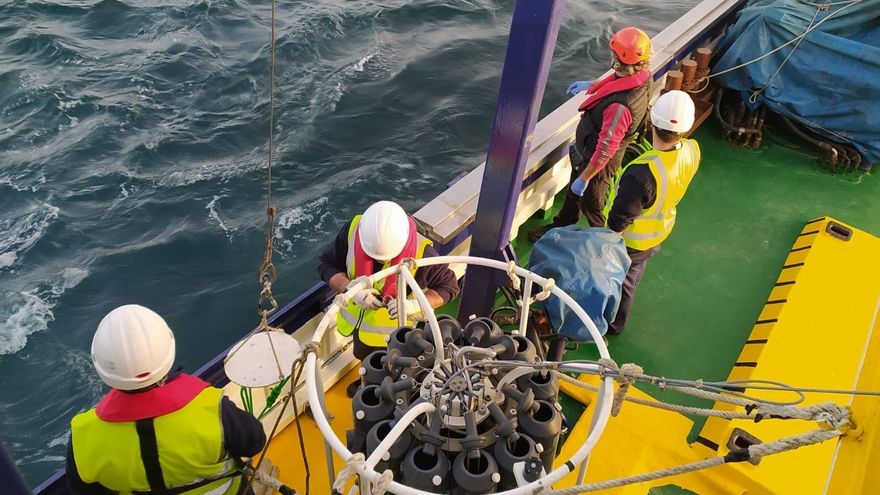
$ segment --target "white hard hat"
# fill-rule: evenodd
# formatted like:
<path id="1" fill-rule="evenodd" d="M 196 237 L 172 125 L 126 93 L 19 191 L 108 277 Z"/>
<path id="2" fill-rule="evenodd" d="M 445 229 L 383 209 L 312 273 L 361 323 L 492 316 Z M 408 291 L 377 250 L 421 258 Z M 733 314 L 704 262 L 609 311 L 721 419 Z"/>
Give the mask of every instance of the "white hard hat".
<path id="1" fill-rule="evenodd" d="M 383 261 L 391 260 L 400 254 L 406 245 L 410 232 L 409 218 L 405 211 L 396 203 L 388 201 L 379 201 L 370 206 L 364 213 L 358 226 L 361 244 L 367 255 L 376 260 Z"/>
<path id="2" fill-rule="evenodd" d="M 135 390 L 155 384 L 164 378 L 170 370 L 175 358 L 175 341 L 173 333 L 161 316 L 149 309 L 138 305 L 124 305 L 113 310 L 104 317 L 99 324 L 92 341 L 91 354 L 93 363 L 98 374 L 107 385 L 120 390 Z"/>
<path id="3" fill-rule="evenodd" d="M 652 124 L 658 128 L 680 133 L 689 131 L 694 124 L 695 116 L 695 106 L 690 96 L 685 92 L 678 90 L 672 90 L 659 97 L 650 112 L 651 120 Z"/>

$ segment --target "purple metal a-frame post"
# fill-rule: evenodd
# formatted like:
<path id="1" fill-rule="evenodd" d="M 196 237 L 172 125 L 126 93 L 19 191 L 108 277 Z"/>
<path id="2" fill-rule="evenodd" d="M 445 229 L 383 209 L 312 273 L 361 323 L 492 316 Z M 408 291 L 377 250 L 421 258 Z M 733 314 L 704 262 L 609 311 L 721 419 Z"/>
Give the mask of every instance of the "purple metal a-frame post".
<path id="1" fill-rule="evenodd" d="M 481 186 L 469 255 L 501 260 L 503 250 L 508 246 L 512 223 L 521 189 L 524 172 L 557 37 L 564 0 L 518 0 L 513 15 L 485 168 Z M 487 315 L 491 308 L 500 279 L 498 270 L 470 265 L 467 270 L 458 318 L 463 322 L 472 314 Z"/>

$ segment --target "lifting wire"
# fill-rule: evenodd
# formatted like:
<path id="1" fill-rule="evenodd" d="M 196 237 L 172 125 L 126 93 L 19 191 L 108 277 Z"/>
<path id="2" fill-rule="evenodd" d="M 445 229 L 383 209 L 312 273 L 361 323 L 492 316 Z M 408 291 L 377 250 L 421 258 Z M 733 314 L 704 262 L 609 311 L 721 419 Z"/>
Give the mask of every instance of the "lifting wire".
<path id="1" fill-rule="evenodd" d="M 225 357 L 224 362 L 228 362 L 244 345 L 252 337 L 260 332 L 283 331 L 283 329 L 271 326 L 268 321 L 268 317 L 278 309 L 278 304 L 272 292 L 272 286 L 277 280 L 277 271 L 272 259 L 274 247 L 274 221 L 276 210 L 272 202 L 272 173 L 274 138 L 274 120 L 275 92 L 274 88 L 275 72 L 275 48 L 276 0 L 272 0 L 271 7 L 271 27 L 269 83 L 269 119 L 267 173 L 266 227 L 267 231 L 265 239 L 263 261 L 258 273 L 258 281 L 262 287 L 259 296 L 257 307 L 257 312 L 260 317 L 259 326 L 244 339 L 241 344 Z M 269 338 L 269 343 L 278 373 L 278 382 L 285 378 L 273 341 Z M 245 399 L 245 392 L 241 399 Z"/>
<path id="2" fill-rule="evenodd" d="M 274 247 L 274 222 L 276 211 L 272 201 L 272 173 L 274 142 L 275 74 L 276 48 L 276 0 L 272 0 L 271 7 L 269 82 L 269 119 L 267 169 L 266 228 L 263 261 L 258 274 L 258 281 L 262 286 L 257 305 L 257 312 L 261 319 L 258 329 L 250 334 L 245 341 L 260 331 L 283 331 L 283 329 L 270 326 L 267 318 L 278 309 L 278 304 L 272 293 L 272 286 L 277 280 L 277 271 L 272 259 Z M 255 465 L 250 465 L 248 469 L 247 486 L 256 478 L 265 484 L 283 493 L 296 494 L 291 488 L 282 485 L 279 481 L 257 471 L 267 453 L 289 403 L 293 403 L 293 411 L 305 473 L 306 495 L 310 492 L 310 468 L 305 446 L 296 396 L 296 386 L 305 368 L 306 357 L 312 352 L 317 352 L 317 345 L 312 343 L 305 346 L 299 358 L 294 361 L 288 377 L 284 377 L 272 339 L 268 338 L 279 376 L 279 384 L 274 387 L 267 396 L 266 403 L 257 419 L 262 419 L 273 407 L 278 396 L 285 385 L 289 384 L 289 393 L 284 399 L 280 410 L 265 444 Z M 253 403 L 249 388 L 246 395 L 242 386 L 242 400 L 253 414 Z M 243 347 L 244 343 L 227 356 L 226 361 L 239 349 Z"/>
<path id="3" fill-rule="evenodd" d="M 258 313 L 261 317 L 261 329 L 270 329 L 267 319 L 269 315 L 279 307 L 271 291 L 272 285 L 277 279 L 277 272 L 272 259 L 274 244 L 274 221 L 276 210 L 272 202 L 272 174 L 274 138 L 275 74 L 275 60 L 276 34 L 275 30 L 276 18 L 276 0 L 272 0 L 271 7 L 270 67 L 269 74 L 269 118 L 268 141 L 267 174 L 266 224 L 267 230 L 264 247 L 264 258 L 258 274 L 258 280 L 262 287 L 257 307 Z"/>

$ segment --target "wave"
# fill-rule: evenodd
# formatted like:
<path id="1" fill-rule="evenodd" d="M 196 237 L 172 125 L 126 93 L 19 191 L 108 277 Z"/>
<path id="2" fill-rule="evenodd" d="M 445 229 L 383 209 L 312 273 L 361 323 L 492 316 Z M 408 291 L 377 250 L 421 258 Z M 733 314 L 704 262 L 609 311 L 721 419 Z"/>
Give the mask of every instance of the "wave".
<path id="1" fill-rule="evenodd" d="M 58 216 L 59 208 L 44 202 L 38 209 L 16 218 L 11 218 L 0 222 L 0 269 L 9 268 L 42 237 L 51 224 Z"/>
<path id="2" fill-rule="evenodd" d="M 42 283 L 40 287 L 16 293 L 6 293 L 6 300 L 12 303 L 7 307 L 0 307 L 0 355 L 7 355 L 16 353 L 26 346 L 28 335 L 48 329 L 50 322 L 54 321 L 55 317 L 52 310 L 59 299 L 66 291 L 76 286 L 90 274 L 86 268 L 68 268 L 61 271 L 57 279 Z"/>
<path id="3" fill-rule="evenodd" d="M 212 200 L 205 207 L 208 211 L 208 217 L 215 221 L 225 234 L 227 238 L 231 240 L 232 233 L 234 229 L 229 227 L 223 220 L 220 216 L 216 208 L 217 202 L 225 196 L 214 195 Z"/>
<path id="4" fill-rule="evenodd" d="M 28 27 L 21 30 L 17 36 L 13 36 L 5 45 L 7 51 L 19 57 L 19 61 L 38 60 L 50 66 L 55 65 L 80 64 L 87 58 L 73 40 L 37 27 Z"/>
<path id="5" fill-rule="evenodd" d="M 325 212 L 321 213 L 321 209 L 327 205 L 329 200 L 326 195 L 302 205 L 296 206 L 292 208 L 284 210 L 278 218 L 275 230 L 275 238 L 277 243 L 287 252 L 292 252 L 294 247 L 293 241 L 303 237 L 312 238 L 314 233 L 320 230 L 323 220 L 332 212 Z M 303 235 L 291 229 L 301 224 L 310 224 Z M 289 230 L 289 235 L 292 239 L 287 239 Z M 316 215 L 318 221 L 315 223 Z"/>

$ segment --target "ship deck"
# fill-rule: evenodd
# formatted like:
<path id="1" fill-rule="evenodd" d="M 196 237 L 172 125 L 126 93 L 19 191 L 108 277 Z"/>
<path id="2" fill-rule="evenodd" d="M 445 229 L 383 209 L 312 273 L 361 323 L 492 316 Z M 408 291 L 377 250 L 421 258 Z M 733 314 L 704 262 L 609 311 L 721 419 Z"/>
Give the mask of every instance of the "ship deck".
<path id="1" fill-rule="evenodd" d="M 649 263 L 637 293 L 626 331 L 618 336 L 608 336 L 610 353 L 618 363 L 631 362 L 640 364 L 649 373 L 658 376 L 725 380 L 764 305 L 794 242 L 807 220 L 830 215 L 872 235 L 880 235 L 880 215 L 872 200 L 880 197 L 880 181 L 868 174 L 834 175 L 822 168 L 815 157 L 784 136 L 765 135 L 766 146 L 758 150 L 733 149 L 720 139 L 720 129 L 711 118 L 694 135 L 702 148 L 701 168 L 679 206 L 676 228 Z M 513 244 L 524 263 L 531 245 L 524 236 L 529 227 L 543 222 L 532 218 Z M 589 359 L 598 357 L 595 347 L 583 345 L 578 351 L 566 353 L 566 359 Z M 709 404 L 687 396 L 680 396 L 682 403 L 705 406 Z M 644 387 L 645 392 L 654 393 L 656 389 Z"/>
<path id="2" fill-rule="evenodd" d="M 880 216 L 869 200 L 880 197 L 880 182 L 868 174 L 835 175 L 822 169 L 815 157 L 782 136 L 766 135 L 766 144 L 759 150 L 733 150 L 719 138 L 720 130 L 710 119 L 695 135 L 704 154 L 701 168 L 679 208 L 677 228 L 650 263 L 639 289 L 627 330 L 621 336 L 609 336 L 609 348 L 617 363 L 638 362 L 649 373 L 658 376 L 726 380 L 772 288 L 790 249 L 805 223 L 814 217 L 831 216 L 874 235 L 880 234 Z M 281 467 L 281 479 L 305 494 L 305 476 L 293 423 L 275 439 L 269 453 L 274 463 Z M 311 421 L 304 418 L 311 469 L 311 493 L 328 493 L 323 447 Z M 350 380 L 346 376 L 328 395 L 328 407 L 334 416 L 333 425 L 340 434 L 352 424 L 343 389 Z M 544 221 L 536 217 L 526 224 L 513 244 L 524 265 L 531 244 L 524 237 L 529 228 Z M 597 358 L 594 346 L 585 345 L 567 353 L 566 358 Z M 675 396 L 677 403 L 710 407 L 710 403 L 686 396 Z M 579 411 L 576 401 L 563 402 L 572 425 Z M 672 487 L 651 490 L 651 494 L 691 493 Z M 692 439 L 704 424 L 697 419 L 691 431 Z M 656 395 L 656 388 L 641 387 L 643 392 Z M 455 311 L 454 303 L 444 311 Z M 337 457 L 336 471 L 342 467 Z"/>

